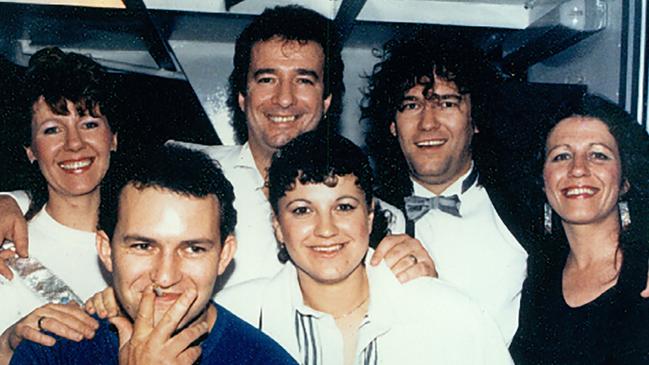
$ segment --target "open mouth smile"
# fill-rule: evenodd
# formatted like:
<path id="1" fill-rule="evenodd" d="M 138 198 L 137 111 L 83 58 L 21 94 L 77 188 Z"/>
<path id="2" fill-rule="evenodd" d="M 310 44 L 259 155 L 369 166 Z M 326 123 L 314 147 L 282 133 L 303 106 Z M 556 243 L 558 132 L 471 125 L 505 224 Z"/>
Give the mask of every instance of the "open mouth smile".
<path id="1" fill-rule="evenodd" d="M 63 171 L 67 173 L 76 174 L 81 173 L 89 169 L 93 162 L 94 162 L 94 158 L 86 158 L 82 159 L 74 160 L 69 160 L 63 161 L 58 163 L 58 165 Z"/>

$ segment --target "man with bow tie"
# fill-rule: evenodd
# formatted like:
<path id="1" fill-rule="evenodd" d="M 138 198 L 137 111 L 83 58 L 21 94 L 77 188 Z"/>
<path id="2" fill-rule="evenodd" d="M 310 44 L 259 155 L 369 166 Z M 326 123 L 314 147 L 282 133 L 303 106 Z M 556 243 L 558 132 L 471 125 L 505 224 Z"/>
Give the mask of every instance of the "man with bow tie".
<path id="1" fill-rule="evenodd" d="M 433 259 L 440 279 L 450 282 L 480 303 L 496 321 L 506 342 L 510 342 L 517 328 L 521 288 L 525 277 L 527 252 L 521 244 L 527 240 L 515 235 L 523 230 L 510 225 L 516 215 L 497 191 L 486 187 L 473 157 L 472 142 L 478 131 L 482 90 L 489 84 L 488 73 L 481 67 L 484 62 L 456 37 L 448 43 L 428 32 L 420 32 L 412 37 L 388 42 L 378 63 L 369 77 L 362 109 L 363 119 L 369 122 L 367 142 L 371 156 L 376 164 L 380 198 L 396 207 L 392 210 L 397 219 L 395 231 L 402 229 L 422 242 Z"/>

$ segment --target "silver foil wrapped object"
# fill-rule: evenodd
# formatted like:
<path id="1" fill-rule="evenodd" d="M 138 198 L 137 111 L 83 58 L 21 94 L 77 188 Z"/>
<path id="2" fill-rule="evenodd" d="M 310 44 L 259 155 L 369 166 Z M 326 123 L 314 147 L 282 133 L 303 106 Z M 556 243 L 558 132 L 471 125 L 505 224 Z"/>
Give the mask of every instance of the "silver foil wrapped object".
<path id="1" fill-rule="evenodd" d="M 9 259 L 6 262 L 25 283 L 32 290 L 48 302 L 63 304 L 73 301 L 82 304 L 83 302 L 73 291 L 68 285 L 55 275 L 34 257 L 22 258 L 16 256 Z M 1 247 L 4 249 L 11 249 L 14 244 L 6 240 Z"/>

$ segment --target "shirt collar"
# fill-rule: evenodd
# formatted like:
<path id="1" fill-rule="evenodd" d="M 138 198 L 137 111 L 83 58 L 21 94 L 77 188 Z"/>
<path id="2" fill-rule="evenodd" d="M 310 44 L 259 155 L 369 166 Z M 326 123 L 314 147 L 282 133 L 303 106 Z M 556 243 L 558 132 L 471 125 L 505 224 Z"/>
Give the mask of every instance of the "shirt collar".
<path id="1" fill-rule="evenodd" d="M 253 168 L 257 171 L 257 168 L 249 146 L 249 142 L 245 142 L 241 147 L 235 166 L 240 167 Z"/>
<path id="2" fill-rule="evenodd" d="M 259 190 L 263 189 L 265 182 L 263 176 L 259 170 L 258 170 L 249 146 L 248 141 L 242 145 L 235 166 L 237 168 L 242 168 L 246 169 L 254 174 L 255 178 L 255 190 Z"/>
<path id="3" fill-rule="evenodd" d="M 462 188 L 464 181 L 468 179 L 474 173 L 475 165 L 472 160 L 470 169 L 464 174 L 457 179 L 439 195 L 450 196 L 456 194 L 460 197 L 463 193 Z M 414 195 L 425 197 L 433 197 L 438 196 L 427 189 L 418 182 L 411 177 L 411 181 L 413 182 L 413 189 Z M 475 186 L 477 182 L 477 177 L 474 182 L 463 192 L 465 193 Z"/>

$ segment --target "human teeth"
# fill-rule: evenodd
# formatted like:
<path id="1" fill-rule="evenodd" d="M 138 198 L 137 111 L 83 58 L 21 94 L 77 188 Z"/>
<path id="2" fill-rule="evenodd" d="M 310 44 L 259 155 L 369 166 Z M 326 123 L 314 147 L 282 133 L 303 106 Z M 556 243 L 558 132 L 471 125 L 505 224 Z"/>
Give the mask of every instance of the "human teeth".
<path id="1" fill-rule="evenodd" d="M 446 142 L 443 140 L 428 140 L 426 141 L 419 142 L 416 144 L 419 148 L 420 147 L 438 146 L 443 144 Z"/>
<path id="2" fill-rule="evenodd" d="M 569 189 L 566 193 L 567 196 L 573 196 L 578 195 L 587 194 L 591 195 L 595 193 L 594 189 L 586 188 L 575 188 L 573 189 Z"/>
<path id="3" fill-rule="evenodd" d="M 74 170 L 83 168 L 88 166 L 92 163 L 92 159 L 86 159 L 86 160 L 63 163 L 58 164 L 60 167 L 66 170 Z"/>
<path id="4" fill-rule="evenodd" d="M 291 116 L 270 116 L 269 119 L 274 122 L 277 123 L 282 123 L 291 122 L 295 120 L 297 118 L 293 115 Z"/>
<path id="5" fill-rule="evenodd" d="M 341 244 L 337 244 L 339 245 L 323 246 L 316 246 L 312 247 L 312 249 L 318 252 L 323 252 L 327 253 L 334 252 L 339 250 L 344 246 Z"/>

